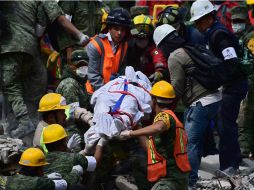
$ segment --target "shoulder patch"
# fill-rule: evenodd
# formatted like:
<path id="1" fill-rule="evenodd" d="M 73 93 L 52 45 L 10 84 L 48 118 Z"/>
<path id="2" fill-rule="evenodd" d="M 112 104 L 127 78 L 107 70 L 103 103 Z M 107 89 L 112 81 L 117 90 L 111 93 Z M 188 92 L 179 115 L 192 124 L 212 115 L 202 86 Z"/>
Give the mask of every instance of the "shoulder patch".
<path id="1" fill-rule="evenodd" d="M 168 128 L 170 128 L 170 115 L 164 112 L 160 112 L 159 115 L 158 113 L 154 119 L 154 123 L 158 121 L 163 121 L 167 127 Z"/>

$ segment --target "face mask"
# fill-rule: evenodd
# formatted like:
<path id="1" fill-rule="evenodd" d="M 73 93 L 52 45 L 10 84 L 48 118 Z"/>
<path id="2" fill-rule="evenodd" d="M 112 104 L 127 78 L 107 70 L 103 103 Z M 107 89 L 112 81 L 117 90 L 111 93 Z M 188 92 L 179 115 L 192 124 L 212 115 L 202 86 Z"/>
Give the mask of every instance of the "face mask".
<path id="1" fill-rule="evenodd" d="M 242 32 L 245 28 L 246 24 L 244 23 L 238 23 L 236 24 L 232 24 L 232 28 L 234 33 L 238 33 Z"/>
<path id="2" fill-rule="evenodd" d="M 87 66 L 83 66 L 76 69 L 76 75 L 80 77 L 81 78 L 85 78 L 87 76 L 88 68 Z"/>

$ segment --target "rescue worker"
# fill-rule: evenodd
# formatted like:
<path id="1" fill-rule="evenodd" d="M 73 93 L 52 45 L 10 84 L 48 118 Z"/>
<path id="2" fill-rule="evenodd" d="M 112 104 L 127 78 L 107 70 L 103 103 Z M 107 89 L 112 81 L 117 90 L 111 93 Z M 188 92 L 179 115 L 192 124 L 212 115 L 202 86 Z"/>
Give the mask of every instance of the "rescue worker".
<path id="1" fill-rule="evenodd" d="M 66 120 L 67 116 L 66 113 L 68 114 L 71 112 L 73 118 L 79 119 L 91 124 L 92 120 L 92 114 L 86 110 L 78 107 L 73 110 L 73 108 L 66 104 L 66 101 L 64 97 L 59 94 L 55 93 L 48 93 L 42 97 L 40 101 L 39 106 L 38 112 L 42 113 L 42 119 L 39 123 L 36 129 L 33 140 L 33 145 L 36 146 L 42 146 L 46 151 L 43 141 L 43 137 L 42 132 L 47 125 L 52 124 L 58 124 L 64 126 L 66 126 Z M 75 141 L 79 144 L 80 140 L 74 132 L 78 133 L 77 129 L 70 128 L 69 135 L 73 137 Z"/>
<path id="2" fill-rule="evenodd" d="M 225 71 L 227 80 L 223 86 L 222 93 L 222 106 L 219 113 L 220 117 L 218 128 L 219 137 L 220 137 L 219 147 L 220 169 L 227 173 L 227 171 L 233 169 L 235 173 L 238 168 L 241 161 L 241 154 L 238 139 L 238 126 L 236 122 L 239 112 L 240 104 L 247 94 L 248 88 L 248 81 L 240 66 L 240 63 L 238 58 L 239 52 L 239 42 L 235 35 L 231 33 L 228 29 L 217 20 L 215 15 L 216 13 L 213 4 L 208 0 L 196 0 L 191 7 L 191 17 L 190 21 L 194 21 L 196 26 L 199 31 L 205 34 L 205 42 L 214 55 L 222 60 L 225 66 Z"/>
<path id="3" fill-rule="evenodd" d="M 62 96 L 66 98 L 66 103 L 69 104 L 75 102 L 79 102 L 80 107 L 87 108 L 85 109 L 91 110 L 90 105 L 90 98 L 87 94 L 86 87 L 85 89 L 85 85 L 87 78 L 87 74 L 89 58 L 85 50 L 76 50 L 72 52 L 71 59 L 71 63 L 63 74 L 62 79 L 56 90 L 56 93 L 58 93 L 62 95 Z"/>
<path id="4" fill-rule="evenodd" d="M 1 12 L 4 14 L 10 28 L 9 38 L 7 37 L 1 40 L 0 44 L 1 48 L 0 58 L 1 66 L 2 88 L 4 96 L 11 106 L 15 116 L 18 121 L 18 126 L 16 130 L 8 131 L 10 136 L 17 138 L 22 138 L 33 132 L 35 128 L 34 125 L 29 117 L 27 105 L 24 101 L 25 92 L 28 91 L 27 100 L 32 102 L 32 106 L 37 103 L 45 90 L 46 85 L 45 76 L 45 69 L 43 65 L 39 60 L 38 37 L 42 35 L 46 26 L 45 20 L 46 16 L 52 24 L 55 21 L 64 27 L 76 39 L 78 44 L 84 44 L 89 38 L 76 29 L 64 16 L 64 13 L 55 1 L 45 1 L 41 2 L 37 1 L 28 1 L 24 2 L 18 1 L 7 2 L 1 2 Z M 16 10 L 20 10 L 17 13 Z"/>
<path id="5" fill-rule="evenodd" d="M 238 7 L 234 7 L 231 11 L 231 19 L 233 31 L 235 35 L 239 38 L 240 50 L 239 58 L 241 59 L 241 66 L 244 72 L 248 75 L 249 89 L 248 93 L 245 99 L 241 103 L 240 109 L 237 122 L 239 126 L 239 140 L 241 151 L 243 157 L 248 157 L 253 155 L 254 151 L 253 146 L 254 148 L 253 139 L 254 132 L 253 121 L 254 123 L 253 117 L 254 111 L 253 107 L 254 99 L 253 93 L 254 95 L 254 77 L 253 73 L 254 69 L 254 42 L 254 27 L 250 25 L 248 14 L 248 10 L 246 6 L 240 6 Z"/>
<path id="6" fill-rule="evenodd" d="M 188 77 L 187 72 L 188 65 L 193 65 L 194 62 L 184 49 L 185 42 L 183 38 L 178 34 L 175 28 L 170 25 L 165 24 L 156 28 L 154 33 L 153 38 L 157 47 L 163 51 L 165 57 L 168 57 L 168 67 L 170 75 L 171 82 L 176 94 L 176 96 L 179 100 L 181 98 L 183 103 L 186 107 L 184 115 L 184 125 L 188 138 L 187 152 L 190 163 L 192 170 L 189 177 L 189 184 L 191 187 L 195 186 L 196 182 L 198 179 L 198 171 L 203 153 L 205 134 L 209 127 L 210 121 L 215 118 L 218 112 L 220 106 L 221 98 L 221 93 L 217 90 L 209 90 L 204 87 L 194 78 Z"/>
<path id="7" fill-rule="evenodd" d="M 151 79 L 155 82 L 161 80 L 163 77 L 163 73 L 167 67 L 166 60 L 163 56 L 161 51 L 156 49 L 155 45 L 152 39 L 153 29 L 152 21 L 150 17 L 142 14 L 141 15 L 135 16 L 133 20 L 133 25 L 131 31 L 132 39 L 128 41 L 128 49 L 124 60 L 124 64 L 131 66 L 137 71 L 143 72 L 146 76 L 150 76 Z"/>
<path id="8" fill-rule="evenodd" d="M 125 56 L 128 44 L 127 43 L 127 39 L 131 22 L 131 19 L 129 14 L 125 9 L 121 8 L 114 8 L 109 14 L 106 21 L 108 30 L 108 34 L 100 34 L 92 39 L 86 48 L 89 57 L 88 72 L 88 81 L 86 86 L 88 92 L 92 94 L 96 90 L 112 79 L 116 78 L 117 75 L 124 72 L 124 66 L 122 62 Z"/>
<path id="9" fill-rule="evenodd" d="M 189 25 L 187 25 L 184 23 L 187 12 L 187 8 L 183 7 L 178 8 L 178 7 L 167 6 L 163 11 L 159 13 L 158 17 L 158 21 L 157 26 L 159 26 L 163 24 L 167 24 L 172 25 L 186 42 L 187 43 L 194 44 L 205 45 L 204 40 L 204 35 L 200 33 L 197 29 Z"/>
<path id="10" fill-rule="evenodd" d="M 44 153 L 38 148 L 27 148 L 22 154 L 20 159 L 19 164 L 21 167 L 20 171 L 16 175 L 7 177 L 7 180 L 5 188 L 7 190 L 36 190 L 34 189 L 41 190 L 66 190 L 68 185 L 66 181 L 62 178 L 60 174 L 56 173 L 55 172 L 49 175 L 45 176 L 44 175 L 43 168 L 47 165 L 49 164 L 46 160 Z"/>
<path id="11" fill-rule="evenodd" d="M 90 97 L 87 92 L 86 89 L 85 84 L 87 80 L 87 74 L 88 62 L 89 60 L 87 54 L 85 50 L 76 50 L 72 52 L 71 59 L 71 64 L 68 64 L 66 68 L 63 73 L 62 80 L 58 86 L 56 90 L 56 93 L 58 93 L 62 95 L 62 96 L 66 98 L 66 104 L 70 104 L 74 102 L 78 102 L 79 106 L 88 110 L 92 110 L 91 106 L 90 105 Z M 70 130 L 77 132 L 82 136 L 86 131 L 89 127 L 89 125 L 79 120 L 74 120 L 76 121 L 69 121 L 67 125 L 68 132 L 70 132 Z M 90 121 L 90 125 L 93 125 L 92 121 Z M 91 112 L 90 115 L 92 116 Z"/>
<path id="12" fill-rule="evenodd" d="M 43 141 L 48 151 L 47 159 L 51 164 L 45 167 L 45 173 L 52 173 L 52 171 L 56 172 L 62 175 L 63 178 L 70 184 L 76 184 L 81 183 L 83 175 L 85 171 L 92 172 L 95 170 L 96 166 L 100 160 L 98 159 L 101 155 L 102 150 L 102 146 L 104 146 L 106 141 L 103 138 L 98 142 L 94 156 L 85 156 L 83 152 L 77 153 L 68 153 L 67 150 L 68 150 L 66 141 L 67 139 L 67 133 L 61 125 L 53 124 L 46 127 L 43 132 Z M 74 173 L 70 173 L 74 167 L 78 172 L 78 176 Z"/>
<path id="13" fill-rule="evenodd" d="M 59 5 L 62 9 L 66 16 L 75 27 L 83 33 L 90 37 L 91 37 L 99 33 L 100 29 L 102 13 L 101 9 L 102 7 L 102 2 L 96 1 L 59 1 Z M 62 74 L 71 62 L 71 55 L 73 50 L 80 48 L 76 44 L 75 39 L 70 35 L 60 26 L 57 26 L 52 28 L 49 32 L 56 42 L 55 44 L 57 49 L 55 50 L 59 51 L 60 55 Z"/>
<path id="14" fill-rule="evenodd" d="M 126 138 L 142 136 L 148 136 L 148 139 L 143 139 L 147 151 L 148 161 L 147 176 L 148 180 L 154 183 L 152 190 L 188 190 L 188 173 L 191 169 L 189 163 L 186 150 L 187 138 L 185 134 L 183 125 L 176 116 L 172 110 L 172 104 L 176 96 L 172 85 L 165 81 L 160 81 L 154 84 L 150 92 L 152 96 L 152 106 L 155 116 L 153 124 L 143 128 L 135 130 L 128 130 L 121 132 L 121 137 Z"/>

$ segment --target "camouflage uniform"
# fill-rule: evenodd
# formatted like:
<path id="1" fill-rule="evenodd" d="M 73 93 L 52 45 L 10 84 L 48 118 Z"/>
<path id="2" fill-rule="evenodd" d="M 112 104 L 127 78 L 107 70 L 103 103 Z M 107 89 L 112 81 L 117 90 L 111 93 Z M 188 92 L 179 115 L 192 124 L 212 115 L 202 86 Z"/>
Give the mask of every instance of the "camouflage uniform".
<path id="1" fill-rule="evenodd" d="M 17 174 L 13 176 L 7 178 L 7 182 L 5 188 L 7 190 L 46 190 L 55 190 L 55 186 L 54 182 L 49 179 L 45 177 L 35 177 L 27 176 L 19 174 Z"/>
<path id="2" fill-rule="evenodd" d="M 84 170 L 85 171 L 88 166 L 88 162 L 86 158 L 82 155 L 73 153 L 61 152 L 48 152 L 46 159 L 51 164 L 44 167 L 44 171 L 46 174 L 50 174 L 51 173 L 56 172 L 61 174 L 63 178 L 68 184 L 73 185 L 78 183 L 82 180 L 80 176 L 73 172 L 70 171 L 72 171 L 72 167 L 76 165 L 80 165 Z"/>
<path id="3" fill-rule="evenodd" d="M 154 184 L 152 190 L 187 190 L 188 188 L 188 173 L 184 173 L 180 171 L 176 164 L 176 162 L 174 156 L 174 149 L 175 129 L 176 123 L 172 116 L 166 113 L 162 112 L 161 112 L 155 117 L 154 122 L 158 121 L 162 121 L 167 125 L 168 129 L 167 131 L 161 134 L 155 135 L 154 138 L 155 145 L 157 152 L 163 156 L 167 161 L 167 176 L 164 178 L 162 178 Z"/>
<path id="4" fill-rule="evenodd" d="M 241 102 L 239 114 L 238 118 L 239 130 L 239 141 L 242 153 L 245 154 L 254 153 L 254 144 L 253 140 L 254 136 L 254 73 L 254 54 L 248 49 L 247 45 L 249 41 L 253 39 L 254 41 L 254 28 L 252 25 L 247 31 L 240 39 L 241 49 L 243 50 L 242 55 L 242 63 L 244 68 L 243 69 L 248 75 L 249 89 L 248 93 L 245 99 Z"/>
<path id="5" fill-rule="evenodd" d="M 101 25 L 101 21 L 102 13 L 100 10 L 100 3 L 97 1 L 61 1 L 60 0 L 59 5 L 67 16 L 71 17 L 71 21 L 76 28 L 79 30 L 84 34 L 89 36 L 90 37 L 94 36 L 95 34 L 99 33 Z M 61 62 L 63 66 L 63 72 L 66 68 L 67 59 L 67 55 L 66 48 L 72 47 L 72 48 L 76 49 L 75 44 L 76 44 L 75 39 L 73 39 L 60 25 L 57 29 L 57 41 L 61 58 Z"/>
<path id="6" fill-rule="evenodd" d="M 238 35 L 239 37 L 240 51 L 240 55 L 242 70 L 248 75 L 249 89 L 248 93 L 245 99 L 241 103 L 238 117 L 237 121 L 239 126 L 238 130 L 239 134 L 239 140 L 241 151 L 244 156 L 248 156 L 250 153 L 254 154 L 254 144 L 253 140 L 254 136 L 254 83 L 254 51 L 248 48 L 250 42 L 254 40 L 254 27 L 246 25 L 246 29 Z M 231 13 L 232 20 L 236 19 L 247 20 L 248 18 L 247 8 L 244 6 L 240 6 L 232 8 Z"/>
<path id="7" fill-rule="evenodd" d="M 11 2 L 1 2 L 1 10 L 6 17 L 10 28 L 10 34 L 0 42 L 1 49 L 0 58 L 1 66 L 2 88 L 5 99 L 10 102 L 13 111 L 16 118 L 18 119 L 20 126 L 13 136 L 20 138 L 28 133 L 33 131 L 34 128 L 28 115 L 28 108 L 24 101 L 24 96 L 26 95 L 32 106 L 37 104 L 46 87 L 46 75 L 45 68 L 41 63 L 39 59 L 39 48 L 38 39 L 35 32 L 36 24 L 38 23 L 42 26 L 46 26 L 42 18 L 46 16 L 46 14 L 52 23 L 58 16 L 64 14 L 54 1 L 41 2 L 37 1 L 27 1 L 23 2 L 13 1 Z M 25 94 L 26 90 L 25 87 L 29 87 L 29 94 Z"/>
<path id="8" fill-rule="evenodd" d="M 56 90 L 56 92 L 60 94 L 64 97 L 66 98 L 66 104 L 70 104 L 74 102 L 79 102 L 79 106 L 88 110 L 91 110 L 90 101 L 90 97 L 91 97 L 87 92 L 85 85 L 87 79 L 79 77 L 74 71 L 72 71 L 70 67 L 67 67 L 64 71 L 62 78 L 62 80 L 58 86 Z M 86 131 L 89 127 L 89 125 L 77 120 L 73 121 L 74 120 L 69 120 L 66 128 L 69 135 L 71 135 L 75 133 L 79 133 L 82 137 Z M 71 60 L 71 64 L 75 66 L 81 61 L 82 62 L 87 62 L 88 64 L 88 57 L 85 51 L 83 50 L 77 50 L 72 52 Z"/>

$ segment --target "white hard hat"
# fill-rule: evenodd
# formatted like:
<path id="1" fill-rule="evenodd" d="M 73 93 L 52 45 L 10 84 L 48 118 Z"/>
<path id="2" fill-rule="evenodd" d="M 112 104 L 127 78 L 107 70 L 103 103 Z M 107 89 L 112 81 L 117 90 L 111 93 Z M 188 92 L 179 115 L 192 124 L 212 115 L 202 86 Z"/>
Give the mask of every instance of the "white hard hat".
<path id="1" fill-rule="evenodd" d="M 208 0 L 196 0 L 192 5 L 190 10 L 191 16 L 190 22 L 191 21 L 195 21 L 213 11 L 216 10 L 213 4 Z"/>
<path id="2" fill-rule="evenodd" d="M 175 31 L 177 30 L 172 26 L 167 24 L 164 24 L 159 26 L 155 29 L 153 36 L 153 39 L 156 45 L 157 47 L 163 39 L 170 34 Z"/>

